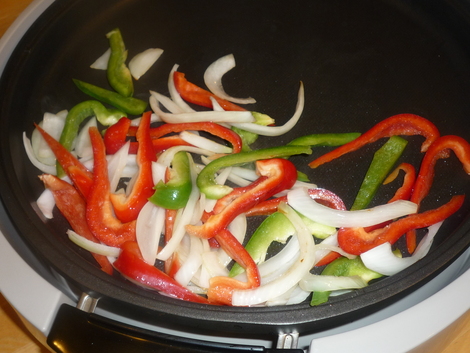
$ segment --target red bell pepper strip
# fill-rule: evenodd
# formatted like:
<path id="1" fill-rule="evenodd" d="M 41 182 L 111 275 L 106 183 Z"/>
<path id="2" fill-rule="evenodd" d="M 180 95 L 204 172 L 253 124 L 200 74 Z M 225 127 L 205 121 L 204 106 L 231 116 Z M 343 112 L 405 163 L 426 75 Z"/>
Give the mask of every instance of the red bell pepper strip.
<path id="1" fill-rule="evenodd" d="M 103 137 L 106 148 L 106 154 L 115 154 L 121 147 L 125 145 L 128 134 L 129 128 L 130 128 L 131 120 L 126 117 L 123 117 L 116 123 L 110 126 L 106 129 Z M 128 152 L 135 154 L 137 151 L 137 145 L 135 142 L 130 144 L 133 146 L 133 152 Z"/>
<path id="2" fill-rule="evenodd" d="M 340 210 L 346 210 L 346 206 L 340 197 L 328 190 L 320 188 L 313 189 L 309 189 L 308 191 L 311 198 L 329 207 L 334 208 Z M 259 203 L 245 213 L 248 216 L 252 216 L 269 215 L 277 211 L 278 207 L 281 202 L 287 203 L 287 196 L 281 196 L 281 197 L 270 199 Z"/>
<path id="3" fill-rule="evenodd" d="M 208 302 L 205 298 L 193 293 L 179 284 L 172 278 L 157 268 L 145 262 L 142 257 L 137 243 L 133 241 L 128 241 L 121 245 L 122 252 L 114 263 L 114 267 L 125 277 L 130 280 L 146 287 L 154 289 L 176 298 L 198 303 L 207 304 Z"/>
<path id="4" fill-rule="evenodd" d="M 411 196 L 414 186 L 416 179 L 416 171 L 412 164 L 406 163 L 401 163 L 393 172 L 389 174 L 389 176 L 385 179 L 383 184 L 387 184 L 391 182 L 396 179 L 400 170 L 405 172 L 405 174 L 402 186 L 395 192 L 395 195 L 387 202 L 389 203 L 393 202 L 397 200 L 409 200 Z"/>
<path id="5" fill-rule="evenodd" d="M 416 178 L 416 171 L 414 167 L 410 164 L 406 163 L 402 163 L 384 180 L 383 185 L 393 181 L 397 177 L 400 170 L 405 171 L 405 175 L 403 183 L 401 187 L 397 190 L 392 198 L 387 202 L 390 203 L 399 200 L 409 200 L 411 196 Z M 364 228 L 366 232 L 370 232 L 376 229 L 382 228 L 393 221 L 388 221 L 380 224 L 375 225 Z"/>
<path id="6" fill-rule="evenodd" d="M 340 247 L 345 251 L 351 254 L 358 255 L 386 242 L 393 244 L 403 235 L 409 231 L 430 226 L 446 219 L 458 210 L 464 202 L 464 195 L 453 196 L 448 203 L 436 209 L 417 214 L 413 214 L 400 219 L 393 222 L 383 228 L 374 230 L 368 233 L 365 229 L 360 227 L 354 228 L 340 228 L 338 232 L 338 242 Z"/>
<path id="7" fill-rule="evenodd" d="M 365 145 L 376 141 L 384 137 L 390 137 L 396 135 L 421 135 L 426 138 L 421 147 L 421 151 L 425 152 L 429 147 L 440 135 L 436 126 L 428 120 L 419 116 L 411 114 L 400 114 L 388 118 L 380 122 L 363 134 L 354 140 L 339 147 L 323 155 L 308 164 L 311 168 L 315 168 L 323 164 L 333 160 L 347 153 L 357 150 Z"/>
<path id="8" fill-rule="evenodd" d="M 237 153 L 241 151 L 242 147 L 242 141 L 239 135 L 230 129 L 216 123 L 210 122 L 194 122 L 196 123 L 164 124 L 150 129 L 150 134 L 155 152 L 158 153 L 174 146 L 185 145 L 191 145 L 178 136 L 164 136 L 172 133 L 176 133 L 184 131 L 204 131 L 227 141 L 232 145 L 233 153 Z M 105 133 L 104 138 L 108 154 L 115 154 L 126 142 L 127 137 L 135 136 L 137 131 L 136 127 L 130 125 L 131 121 L 127 118 L 121 118 L 119 122 L 108 128 Z M 128 153 L 135 154 L 138 148 L 138 142 L 132 142 Z"/>
<path id="9" fill-rule="evenodd" d="M 127 223 L 123 223 L 116 218 L 110 198 L 110 186 L 109 182 L 105 146 L 99 131 L 96 127 L 92 127 L 89 131 L 93 150 L 94 161 L 93 184 L 87 198 L 87 205 L 86 216 L 88 225 L 93 234 L 102 242 L 107 245 L 120 247 L 125 241 L 135 240 L 136 234 L 136 221 L 132 221 Z"/>
<path id="10" fill-rule="evenodd" d="M 419 205 L 428 193 L 431 187 L 434 176 L 434 170 L 436 162 L 440 159 L 449 157 L 451 149 L 454 152 L 461 162 L 466 173 L 470 175 L 470 144 L 464 139 L 458 136 L 449 135 L 439 137 L 429 148 L 424 157 L 414 186 L 410 201 L 414 202 Z M 416 247 L 416 232 L 412 230 L 408 232 L 406 237 L 408 252 L 413 253 Z"/>
<path id="11" fill-rule="evenodd" d="M 448 157 L 450 149 L 454 152 L 461 162 L 466 173 L 470 175 L 470 144 L 464 139 L 458 136 L 451 135 L 447 135 L 441 137 L 432 144 L 426 153 L 423 159 L 410 201 L 417 203 L 419 205 L 429 191 L 434 177 L 434 170 L 437 160 Z"/>
<path id="12" fill-rule="evenodd" d="M 93 235 L 88 226 L 86 218 L 86 201 L 80 194 L 75 187 L 63 180 L 55 176 L 48 174 L 44 174 L 38 177 L 43 181 L 46 188 L 52 192 L 57 207 L 61 213 L 67 220 L 74 231 L 85 238 L 96 243 L 99 243 L 98 239 Z M 113 274 L 113 267 L 106 256 L 91 253 L 100 266 L 103 271 L 109 274 Z"/>
<path id="13" fill-rule="evenodd" d="M 151 113 L 149 112 L 143 114 L 136 137 L 139 143 L 139 147 L 137 153 L 137 162 L 139 169 L 137 178 L 132 188 L 131 193 L 127 196 L 123 193 L 111 194 L 110 199 L 115 211 L 116 217 L 124 223 L 136 220 L 139 213 L 143 206 L 147 203 L 148 199 L 154 192 L 153 187 L 154 185 L 152 177 L 152 162 L 156 160 L 156 155 L 154 151 L 149 132 L 150 126 L 150 119 Z"/>
<path id="14" fill-rule="evenodd" d="M 85 198 L 92 184 L 92 174 L 76 157 L 59 142 L 56 140 L 38 125 L 35 125 L 38 130 L 46 142 L 53 152 L 57 160 L 65 172 L 71 179 L 76 187 L 77 187 Z"/>
<path id="15" fill-rule="evenodd" d="M 151 129 L 150 133 L 153 139 L 160 138 L 168 134 L 172 133 L 176 133 L 184 131 L 204 131 L 227 141 L 231 144 L 233 149 L 233 153 L 237 153 L 241 151 L 242 146 L 242 142 L 240 136 L 232 130 L 225 127 L 219 124 L 211 122 L 195 122 L 193 123 L 165 124 L 159 126 Z"/>
<path id="16" fill-rule="evenodd" d="M 189 234 L 203 238 L 208 239 L 213 237 L 228 226 L 239 214 L 246 212 L 260 202 L 269 198 L 280 191 L 291 188 L 295 183 L 297 176 L 297 172 L 295 167 L 292 162 L 284 159 L 278 158 L 274 159 L 260 160 L 256 162 L 256 166 L 260 179 L 254 182 L 251 187 L 242 189 L 245 192 L 240 192 L 240 189 L 236 188 L 230 193 L 217 201 L 214 210 L 218 210 L 218 213 L 214 213 L 204 224 L 199 226 L 191 225 L 186 225 L 186 230 Z M 217 203 L 224 205 L 226 206 L 221 208 Z"/>
<path id="17" fill-rule="evenodd" d="M 250 255 L 239 241 L 235 238 L 231 232 L 226 229 L 223 229 L 215 235 L 215 238 L 223 249 L 227 252 L 227 254 L 245 269 L 247 276 L 247 281 L 243 282 L 235 279 L 223 276 L 219 277 L 215 277 L 210 280 L 210 285 L 207 293 L 208 301 L 213 304 L 232 305 L 232 294 L 235 289 L 249 289 L 259 287 L 261 280 L 258 268 Z"/>
<path id="18" fill-rule="evenodd" d="M 231 111 L 242 111 L 247 110 L 237 105 L 226 100 L 216 96 L 210 92 L 190 82 L 185 78 L 185 74 L 180 72 L 176 71 L 173 77 L 175 86 L 178 92 L 184 100 L 188 102 L 209 108 L 214 107 L 210 98 L 214 98 L 224 110 Z"/>

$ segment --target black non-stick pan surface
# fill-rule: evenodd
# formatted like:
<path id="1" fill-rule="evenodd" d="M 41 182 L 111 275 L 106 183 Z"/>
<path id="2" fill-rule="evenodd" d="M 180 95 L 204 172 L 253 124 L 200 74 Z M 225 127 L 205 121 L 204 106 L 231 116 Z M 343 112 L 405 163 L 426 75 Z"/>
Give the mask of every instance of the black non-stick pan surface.
<path id="1" fill-rule="evenodd" d="M 300 80 L 305 84 L 306 106 L 300 122 L 290 133 L 277 138 L 260 138 L 255 147 L 285 144 L 295 137 L 310 133 L 343 132 L 364 132 L 380 120 L 399 113 L 411 113 L 423 116 L 435 123 L 443 135 L 453 133 L 470 140 L 470 8 L 466 1 L 392 1 L 365 0 L 347 1 L 324 0 L 284 1 L 250 0 L 169 1 L 155 0 L 58 0 L 40 17 L 23 38 L 10 59 L 0 83 L 0 164 L 0 187 L 2 200 L 18 233 L 39 259 L 63 276 L 73 287 L 101 298 L 100 305 L 125 315 L 164 325 L 178 325 L 203 330 L 207 333 L 254 334 L 273 333 L 285 328 L 306 332 L 318 331 L 350 322 L 385 307 L 433 278 L 466 249 L 470 241 L 468 217 L 470 206 L 468 200 L 458 213 L 444 223 L 427 258 L 399 274 L 379 281 L 364 289 L 333 298 L 325 305 L 311 308 L 307 302 L 299 305 L 262 308 L 238 308 L 200 305 L 173 299 L 131 284 L 118 275 L 111 277 L 101 272 L 88 253 L 72 244 L 64 235 L 68 225 L 59 214 L 47 222 L 38 211 L 34 202 L 44 188 L 36 176 L 40 173 L 28 162 L 21 137 L 24 131 L 30 136 L 34 122 L 39 122 L 44 112 L 56 112 L 69 108 L 88 98 L 73 85 L 72 77 L 109 88 L 104 72 L 90 69 L 89 65 L 108 48 L 106 33 L 117 27 L 121 29 L 130 57 L 150 47 L 161 47 L 165 53 L 148 73 L 135 83 L 137 97 L 148 100 L 149 88 L 166 94 L 168 72 L 175 63 L 190 81 L 203 86 L 203 73 L 208 64 L 232 52 L 238 65 L 223 78 L 226 90 L 235 96 L 254 96 L 258 102 L 250 109 L 268 114 L 281 125 L 293 114 Z M 338 193 L 350 207 L 374 152 L 383 140 L 312 171 L 307 162 L 329 149 L 317 148 L 312 155 L 293 158 L 299 169 L 309 175 L 311 181 Z M 423 203 L 422 210 L 436 207 L 448 201 L 452 195 L 469 193 L 470 177 L 465 174 L 458 159 L 453 155 L 448 159 L 439 161 L 431 193 Z M 409 143 L 402 160 L 419 165 L 421 137 L 407 137 Z M 380 191 L 374 203 L 383 203 L 391 196 L 398 183 Z"/>

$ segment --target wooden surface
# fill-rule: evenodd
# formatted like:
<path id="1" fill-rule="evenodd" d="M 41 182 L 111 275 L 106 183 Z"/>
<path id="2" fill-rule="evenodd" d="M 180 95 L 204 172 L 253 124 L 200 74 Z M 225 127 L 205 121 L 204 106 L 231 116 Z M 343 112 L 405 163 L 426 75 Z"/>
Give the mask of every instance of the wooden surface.
<path id="1" fill-rule="evenodd" d="M 0 353 L 45 353 L 49 351 L 42 347 L 36 339 L 29 333 L 16 313 L 0 293 Z M 441 353 L 466 353 L 470 352 L 470 314 L 459 323 L 457 328 L 450 333 L 445 342 L 450 342 Z M 33 0 L 0 0 L 0 38 L 16 18 Z"/>

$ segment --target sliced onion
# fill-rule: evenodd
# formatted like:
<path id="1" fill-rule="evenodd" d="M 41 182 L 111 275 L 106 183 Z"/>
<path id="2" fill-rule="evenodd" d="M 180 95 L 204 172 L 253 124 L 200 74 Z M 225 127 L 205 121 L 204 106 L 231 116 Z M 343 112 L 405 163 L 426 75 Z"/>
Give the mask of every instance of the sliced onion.
<path id="1" fill-rule="evenodd" d="M 314 252 L 315 245 L 312 236 L 297 214 L 289 207 L 284 204 L 280 206 L 282 210 L 295 227 L 299 244 L 300 254 L 294 264 L 281 276 L 269 283 L 254 289 L 244 290 L 234 290 L 232 298 L 232 304 L 236 306 L 249 306 L 264 303 L 285 293 L 299 282 L 312 267 L 315 259 Z"/>
<path id="2" fill-rule="evenodd" d="M 433 242 L 434 237 L 442 224 L 442 222 L 440 222 L 428 227 L 428 232 L 420 242 L 412 256 L 409 257 L 401 258 L 395 255 L 392 250 L 391 244 L 387 242 L 376 247 L 360 255 L 365 267 L 387 276 L 391 276 L 401 271 L 415 263 L 424 257 L 429 251 Z"/>
<path id="3" fill-rule="evenodd" d="M 175 275 L 175 280 L 183 286 L 187 286 L 193 277 L 202 265 L 202 259 L 203 247 L 201 239 L 193 236 L 189 236 L 190 242 L 190 251 L 188 256 Z"/>
<path id="4" fill-rule="evenodd" d="M 90 68 L 94 69 L 103 70 L 107 70 L 108 64 L 109 59 L 111 54 L 111 50 L 109 47 L 105 52 L 90 65 Z"/>
<path id="5" fill-rule="evenodd" d="M 150 123 L 161 122 L 163 121 L 154 113 L 151 114 Z M 131 126 L 138 126 L 140 125 L 141 117 L 139 117 L 131 120 Z"/>
<path id="6" fill-rule="evenodd" d="M 157 161 L 158 162 L 152 162 L 152 176 L 154 185 L 158 184 L 161 181 L 165 181 L 165 173 L 166 175 L 167 166 L 166 166 L 162 164 Z"/>
<path id="7" fill-rule="evenodd" d="M 299 285 L 303 290 L 312 292 L 315 291 L 324 292 L 328 292 L 337 290 L 352 289 L 357 289 L 362 288 L 367 286 L 367 282 L 366 282 L 359 276 L 337 276 L 315 275 L 308 272 L 302 279 L 299 283 Z"/>
<path id="8" fill-rule="evenodd" d="M 279 136 L 284 134 L 291 130 L 297 123 L 303 111 L 304 107 L 305 98 L 304 97 L 304 87 L 301 81 L 300 86 L 298 93 L 298 99 L 296 107 L 294 114 L 284 125 L 280 126 L 266 126 L 253 123 L 237 122 L 231 124 L 238 128 L 261 135 L 268 136 Z"/>
<path id="9" fill-rule="evenodd" d="M 159 58 L 162 54 L 163 50 L 159 48 L 150 48 L 134 56 L 130 61 L 128 65 L 130 71 L 133 77 L 137 80 L 147 72 L 150 68 Z"/>
<path id="10" fill-rule="evenodd" d="M 45 140 L 37 129 L 35 129 L 32 134 L 31 139 L 31 144 L 35 155 L 38 160 L 42 163 L 49 165 L 55 165 L 56 161 L 56 157 Z M 43 120 L 39 124 L 44 130 L 56 140 L 59 140 L 64 126 L 65 125 L 66 111 L 64 111 L 57 114 L 48 113 L 47 111 L 43 116 Z"/>
<path id="11" fill-rule="evenodd" d="M 224 122 L 228 123 L 243 122 L 253 122 L 254 118 L 251 112 L 247 111 L 225 111 L 221 112 L 215 111 L 198 111 L 178 113 L 167 113 L 162 111 L 159 106 L 159 102 L 155 96 L 151 96 L 150 102 L 152 110 L 166 123 L 177 123 L 200 122 Z"/>
<path id="12" fill-rule="evenodd" d="M 115 154 L 108 157 L 108 172 L 110 183 L 110 188 L 111 192 L 115 192 L 124 170 L 126 166 L 129 153 L 130 142 L 128 140 Z"/>
<path id="13" fill-rule="evenodd" d="M 147 202 L 139 213 L 136 224 L 136 238 L 140 251 L 145 262 L 149 264 L 154 265 L 156 258 L 159 243 L 161 235 L 162 234 L 165 222 L 165 209 L 156 206 L 150 202 Z"/>
<path id="14" fill-rule="evenodd" d="M 97 243 L 89 240 L 73 231 L 74 230 L 68 230 L 67 233 L 69 239 L 77 245 L 93 253 L 100 255 L 114 257 L 118 257 L 120 253 L 120 248 L 104 245 L 106 244 Z"/>
<path id="15" fill-rule="evenodd" d="M 229 71 L 236 66 L 235 61 L 233 54 L 229 54 L 220 58 L 211 64 L 206 70 L 204 74 L 204 81 L 208 89 L 214 94 L 219 97 L 232 102 L 242 104 L 247 104 L 256 103 L 255 99 L 250 97 L 248 98 L 236 98 L 231 96 L 226 93 L 223 87 L 222 82 L 222 78 L 225 73 Z"/>
<path id="16" fill-rule="evenodd" d="M 192 153 L 208 156 L 214 155 L 214 153 L 213 152 L 196 147 L 192 146 L 175 146 L 168 149 L 161 154 L 158 158 L 158 162 L 166 166 L 170 166 L 174 156 L 177 152 L 182 151 L 186 151 Z"/>
<path id="17" fill-rule="evenodd" d="M 27 155 L 30 161 L 33 165 L 44 173 L 49 174 L 56 175 L 56 169 L 55 165 L 47 165 L 43 163 L 40 162 L 34 154 L 30 139 L 27 137 L 25 131 L 23 134 L 23 142 L 25 149 Z"/>
<path id="18" fill-rule="evenodd" d="M 185 112 L 170 98 L 159 93 L 155 91 L 150 91 L 151 96 L 150 99 L 150 103 L 152 103 L 152 97 L 154 97 L 153 99 L 153 103 L 154 105 L 156 101 L 163 105 L 163 107 L 167 109 L 169 112 L 174 113 L 180 113 Z"/>
<path id="19" fill-rule="evenodd" d="M 229 224 L 228 229 L 239 242 L 243 244 L 246 235 L 247 225 L 247 219 L 245 214 L 240 214 Z M 227 267 L 232 259 L 222 248 L 217 249 L 219 262 Z"/>
<path id="20" fill-rule="evenodd" d="M 352 211 L 336 210 L 320 204 L 310 197 L 306 188 L 297 188 L 288 192 L 287 196 L 289 205 L 295 210 L 314 221 L 319 223 L 335 227 L 365 227 L 375 225 L 393 219 L 415 213 L 417 212 L 417 205 L 409 201 L 400 200 L 387 204 L 381 205 L 368 209 Z"/>
<path id="21" fill-rule="evenodd" d="M 199 135 L 193 133 L 188 131 L 184 131 L 179 134 L 181 139 L 192 145 L 215 153 L 228 154 L 232 153 L 232 148 L 218 143 L 214 141 Z"/>
<path id="22" fill-rule="evenodd" d="M 303 290 L 297 285 L 290 290 L 286 293 L 265 303 L 267 307 L 268 306 L 289 305 L 299 304 L 304 302 L 311 293 Z"/>
<path id="23" fill-rule="evenodd" d="M 85 125 L 81 130 L 77 136 L 75 147 L 75 151 L 77 156 L 81 158 L 85 158 L 87 159 L 92 158 L 93 154 L 91 142 L 89 134 L 89 127 L 97 127 L 97 122 L 96 118 L 91 118 Z"/>
<path id="24" fill-rule="evenodd" d="M 41 211 L 45 218 L 50 219 L 54 218 L 53 217 L 53 210 L 55 206 L 55 200 L 53 194 L 50 189 L 46 188 L 41 194 L 37 200 L 36 202 L 39 209 Z"/>
<path id="25" fill-rule="evenodd" d="M 178 246 L 185 234 L 185 226 L 190 223 L 191 219 L 196 207 L 197 202 L 199 198 L 200 193 L 196 183 L 196 177 L 197 177 L 193 160 L 190 158 L 191 179 L 193 187 L 188 201 L 185 207 L 181 213 L 180 212 L 180 217 L 176 217 L 173 233 L 171 238 L 165 246 L 157 255 L 157 259 L 165 261 L 171 256 Z"/>
<path id="26" fill-rule="evenodd" d="M 182 112 L 194 112 L 194 109 L 193 109 L 184 101 L 179 93 L 176 88 L 174 82 L 174 74 L 177 70 L 179 66 L 175 64 L 170 72 L 168 80 L 168 88 L 172 101 L 177 105 L 178 105 Z M 152 96 L 154 99 L 158 101 L 158 99 L 154 96 Z"/>

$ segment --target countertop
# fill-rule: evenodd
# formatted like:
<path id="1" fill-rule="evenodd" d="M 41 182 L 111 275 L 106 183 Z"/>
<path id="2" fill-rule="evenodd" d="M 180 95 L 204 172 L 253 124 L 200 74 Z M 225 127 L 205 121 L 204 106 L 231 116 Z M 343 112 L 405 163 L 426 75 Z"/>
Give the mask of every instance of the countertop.
<path id="1" fill-rule="evenodd" d="M 49 352 L 29 333 L 17 314 L 2 295 L 0 293 L 0 352 L 5 353 L 44 353 Z M 466 353 L 470 351 L 470 314 L 465 319 L 461 321 L 453 332 L 447 337 L 448 344 L 442 353 Z M 0 38 L 16 18 L 33 0 L 0 0 Z"/>

